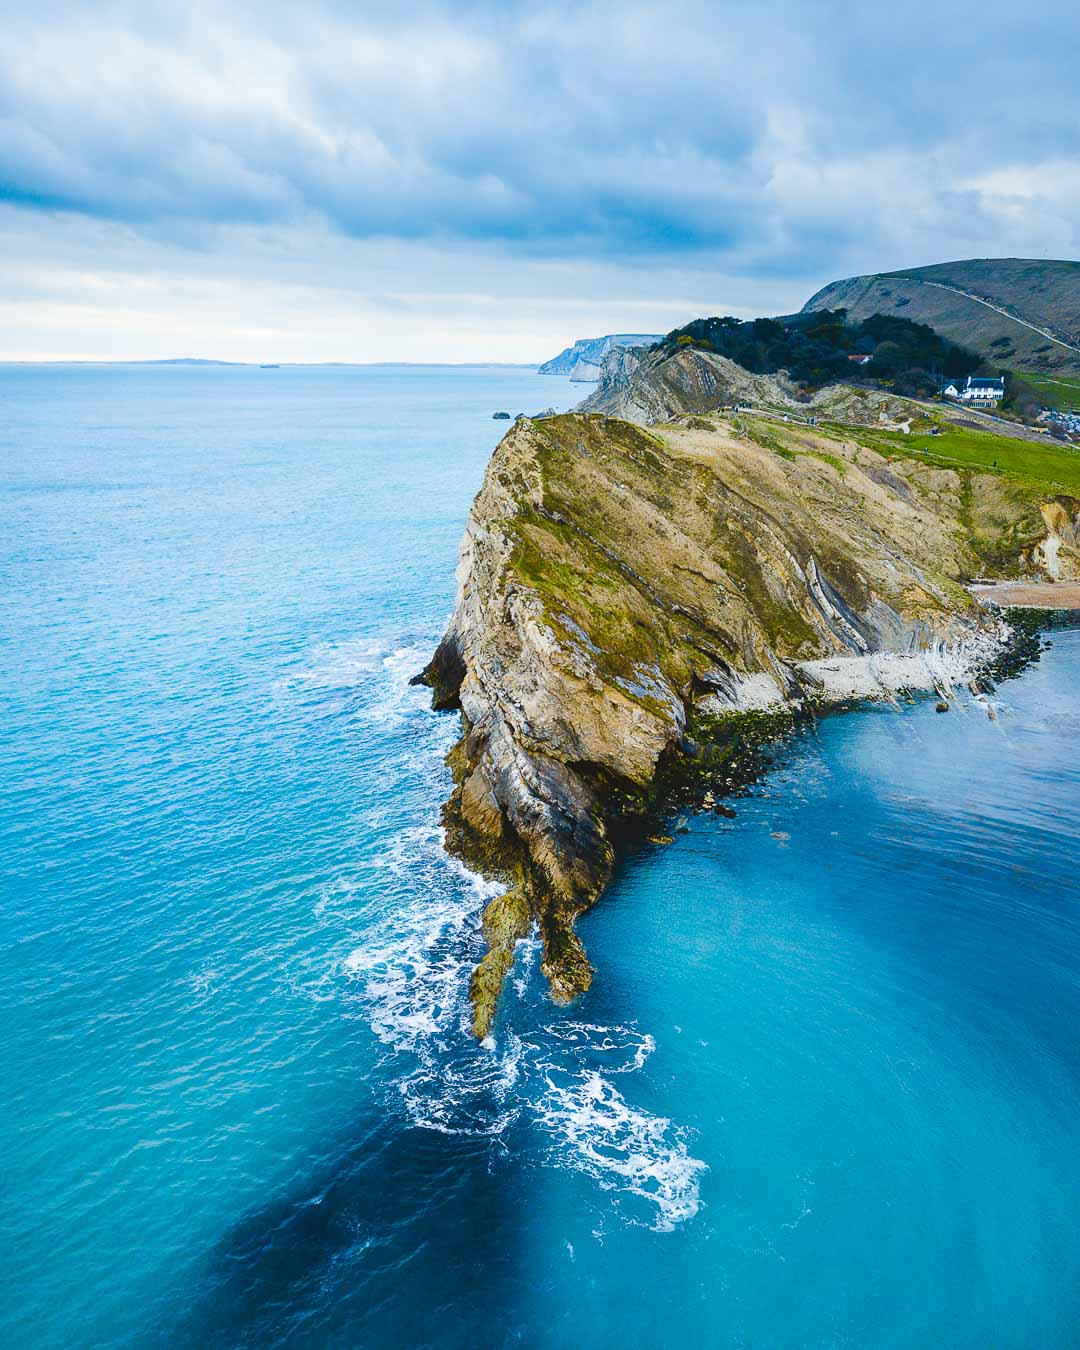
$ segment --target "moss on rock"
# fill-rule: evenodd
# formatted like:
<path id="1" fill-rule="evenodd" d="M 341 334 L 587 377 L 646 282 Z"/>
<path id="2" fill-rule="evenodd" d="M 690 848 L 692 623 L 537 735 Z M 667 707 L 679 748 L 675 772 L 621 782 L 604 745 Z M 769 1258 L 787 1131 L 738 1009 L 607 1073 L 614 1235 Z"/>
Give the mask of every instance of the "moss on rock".
<path id="1" fill-rule="evenodd" d="M 483 913 L 482 924 L 488 950 L 471 975 L 470 996 L 473 1008 L 473 1032 L 480 1040 L 490 1034 L 502 985 L 513 965 L 516 943 L 528 934 L 531 923 L 530 902 L 522 890 L 513 889 L 489 901 Z"/>
<path id="2" fill-rule="evenodd" d="M 1047 524 L 1038 492 L 1014 481 L 883 454 L 870 434 L 754 421 L 747 435 L 700 417 L 665 427 L 663 438 L 628 422 L 577 414 L 516 423 L 495 452 L 472 510 L 462 549 L 462 585 L 450 630 L 420 678 L 432 687 L 436 707 L 461 707 L 464 735 L 449 757 L 455 786 L 444 812 L 447 846 L 473 869 L 504 880 L 508 890 L 484 911 L 488 951 L 472 976 L 475 1031 L 487 1035 L 517 940 L 536 922 L 543 941 L 542 967 L 556 1001 L 569 1001 L 589 987 L 594 973 L 573 925 L 607 884 L 616 842 L 667 835 L 665 812 L 740 791 L 768 765 L 769 746 L 792 729 L 792 713 L 747 711 L 743 690 L 772 688 L 777 698 L 806 699 L 798 663 L 956 640 L 984 621 L 963 583 L 993 559 L 1016 568 L 1027 566 L 1054 520 L 1073 533 L 1077 512 L 1064 503 Z"/>

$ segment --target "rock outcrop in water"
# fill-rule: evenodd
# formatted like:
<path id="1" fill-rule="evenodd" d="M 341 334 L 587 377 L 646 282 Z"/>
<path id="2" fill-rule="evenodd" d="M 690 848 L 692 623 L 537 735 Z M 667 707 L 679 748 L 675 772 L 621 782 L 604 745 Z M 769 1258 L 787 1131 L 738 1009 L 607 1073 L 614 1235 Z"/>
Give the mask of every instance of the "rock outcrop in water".
<path id="1" fill-rule="evenodd" d="M 961 582 L 986 570 L 1036 558 L 1049 533 L 1039 494 L 995 475 L 936 468 L 912 459 L 888 459 L 835 431 L 787 427 L 782 444 L 768 424 L 714 422 L 698 415 L 654 431 L 603 416 L 573 414 L 516 423 L 497 447 L 469 516 L 460 554 L 457 603 L 449 630 L 420 679 L 433 688 L 435 708 L 461 710 L 463 735 L 450 757 L 456 787 L 445 811 L 448 845 L 474 868 L 507 879 L 507 890 L 484 914 L 488 953 L 473 977 L 474 1030 L 486 1036 L 516 942 L 536 922 L 543 940 L 543 968 L 556 1001 L 567 1001 L 588 987 L 593 973 L 573 924 L 604 888 L 613 862 L 612 828 L 645 805 L 659 770 L 699 751 L 701 719 L 935 683 L 965 675 L 1001 640 Z M 1052 510 L 1055 539 L 1065 541 L 1080 505 L 1059 499 Z"/>

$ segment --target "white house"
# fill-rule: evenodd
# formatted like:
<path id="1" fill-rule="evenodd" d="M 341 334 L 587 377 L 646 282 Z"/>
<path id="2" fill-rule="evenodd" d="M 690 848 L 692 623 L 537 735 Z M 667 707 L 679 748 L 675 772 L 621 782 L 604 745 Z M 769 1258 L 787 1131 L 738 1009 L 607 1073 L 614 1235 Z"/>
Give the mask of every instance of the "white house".
<path id="1" fill-rule="evenodd" d="M 968 376 L 961 389 L 954 383 L 950 383 L 943 391 L 946 396 L 958 399 L 967 405 L 976 408 L 996 408 L 1004 397 L 1005 391 L 1005 377 Z"/>

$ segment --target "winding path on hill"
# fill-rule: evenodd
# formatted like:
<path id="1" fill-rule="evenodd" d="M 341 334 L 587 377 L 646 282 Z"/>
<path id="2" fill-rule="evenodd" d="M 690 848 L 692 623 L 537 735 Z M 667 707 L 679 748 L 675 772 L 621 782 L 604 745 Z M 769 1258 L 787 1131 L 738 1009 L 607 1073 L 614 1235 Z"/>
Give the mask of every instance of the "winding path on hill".
<path id="1" fill-rule="evenodd" d="M 1006 310 L 957 287 L 943 283 L 925 280 L 921 278 L 908 278 L 917 281 L 921 284 L 947 290 L 982 305 L 1038 334 L 1080 356 L 1080 348 L 1061 339 L 1044 329 L 1017 317 Z"/>

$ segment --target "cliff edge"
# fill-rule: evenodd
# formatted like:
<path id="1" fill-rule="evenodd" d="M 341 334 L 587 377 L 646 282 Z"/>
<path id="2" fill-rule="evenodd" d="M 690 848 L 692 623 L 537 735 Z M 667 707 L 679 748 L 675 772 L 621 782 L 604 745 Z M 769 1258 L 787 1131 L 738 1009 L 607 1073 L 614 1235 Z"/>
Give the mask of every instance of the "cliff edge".
<path id="1" fill-rule="evenodd" d="M 703 755 L 700 726 L 732 714 L 938 684 L 970 674 L 1001 642 L 1000 625 L 979 608 L 961 582 L 982 572 L 987 558 L 1036 571 L 1049 527 L 1040 493 L 999 476 L 891 459 L 839 434 L 790 428 L 784 445 L 759 424 L 691 418 L 658 434 L 619 419 L 573 414 L 516 423 L 496 449 L 470 513 L 460 551 L 456 608 L 448 631 L 420 680 L 433 687 L 435 708 L 461 708 L 462 737 L 449 757 L 456 785 L 445 812 L 448 846 L 473 867 L 508 883 L 483 916 L 489 951 L 473 976 L 474 1031 L 487 1036 L 517 940 L 538 924 L 552 996 L 563 1003 L 588 988 L 593 973 L 573 924 L 604 888 L 613 863 L 613 830 L 645 809 L 658 772 L 677 759 Z M 1060 498 L 1053 509 L 1075 524 L 1080 504 Z"/>
<path id="2" fill-rule="evenodd" d="M 612 352 L 649 346 L 661 340 L 662 334 L 610 334 L 598 338 L 578 340 L 555 357 L 540 365 L 537 374 L 567 375 L 571 381 L 590 382 L 597 379 L 604 359 Z"/>

